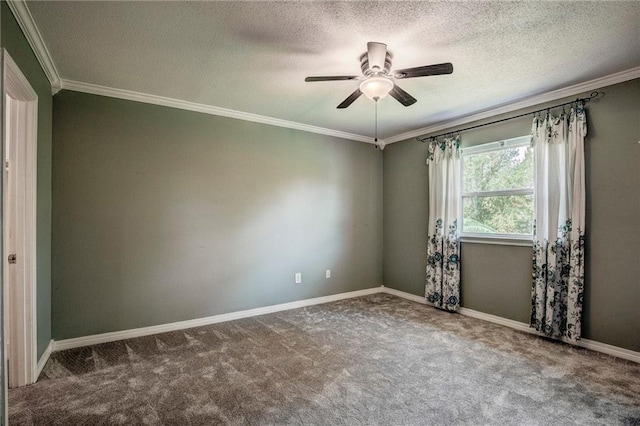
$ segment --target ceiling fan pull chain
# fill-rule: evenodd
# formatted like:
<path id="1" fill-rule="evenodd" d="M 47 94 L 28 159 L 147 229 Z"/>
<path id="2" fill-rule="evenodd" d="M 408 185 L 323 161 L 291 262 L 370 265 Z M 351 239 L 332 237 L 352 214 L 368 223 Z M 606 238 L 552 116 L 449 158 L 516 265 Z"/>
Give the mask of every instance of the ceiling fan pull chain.
<path id="1" fill-rule="evenodd" d="M 377 148 L 378 136 L 378 101 L 376 98 L 375 103 L 375 130 L 374 141 Z"/>

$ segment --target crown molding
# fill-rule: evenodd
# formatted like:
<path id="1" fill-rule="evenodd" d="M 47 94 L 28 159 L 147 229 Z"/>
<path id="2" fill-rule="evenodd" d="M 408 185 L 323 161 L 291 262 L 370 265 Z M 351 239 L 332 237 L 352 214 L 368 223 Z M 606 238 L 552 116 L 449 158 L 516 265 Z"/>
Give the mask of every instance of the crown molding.
<path id="1" fill-rule="evenodd" d="M 385 141 L 387 145 L 416 137 L 449 129 L 476 121 L 485 119 L 522 109 L 586 92 L 612 85 L 635 79 L 640 77 L 640 67 L 636 67 L 627 70 L 567 87 L 542 94 L 533 96 L 513 103 L 448 121 L 435 124 L 387 138 Z"/>
<path id="2" fill-rule="evenodd" d="M 52 94 L 55 95 L 61 88 L 61 79 L 49 52 L 26 4 L 24 0 L 7 0 L 7 3 L 33 51 L 51 85 Z"/>
<path id="3" fill-rule="evenodd" d="M 238 111 L 230 109 L 165 97 L 109 87 L 62 79 L 62 89 L 79 92 L 115 98 L 151 104 L 169 107 L 248 121 L 320 134 L 356 141 L 374 144 L 373 138 L 361 135 L 331 129 L 255 114 Z"/>

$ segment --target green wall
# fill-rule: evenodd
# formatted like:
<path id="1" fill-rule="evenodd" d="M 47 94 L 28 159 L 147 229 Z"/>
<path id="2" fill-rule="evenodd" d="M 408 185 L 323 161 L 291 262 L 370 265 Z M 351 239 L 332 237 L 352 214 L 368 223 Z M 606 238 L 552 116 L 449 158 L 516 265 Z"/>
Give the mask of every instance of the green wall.
<path id="1" fill-rule="evenodd" d="M 606 93 L 599 101 L 588 104 L 588 134 L 585 142 L 587 198 L 586 283 L 582 337 L 640 352 L 640 215 L 640 79 L 600 89 Z M 386 146 L 384 153 L 384 208 L 384 286 L 419 295 L 424 295 L 428 209 L 428 170 L 425 164 L 427 146 L 413 139 Z M 524 247 L 463 243 L 461 248 L 462 268 L 462 306 L 483 312 L 528 323 L 530 306 L 531 268 L 531 248 Z M 531 116 L 462 133 L 462 147 L 530 134 Z M 575 99 L 571 98 L 484 120 L 486 122 Z"/>
<path id="2" fill-rule="evenodd" d="M 37 268 L 37 353 L 39 358 L 45 350 L 51 338 L 51 181 L 52 108 L 51 86 L 39 63 L 5 1 L 1 2 L 1 33 L 2 47 L 6 49 L 29 81 L 38 96 L 37 172 L 37 222 L 36 226 L 37 250 L 36 258 Z"/>
<path id="3" fill-rule="evenodd" d="M 53 188 L 53 335 L 55 340 L 174 322 L 378 286 L 382 284 L 382 154 L 368 144 L 250 122 L 63 90 L 54 99 Z M 293 284 L 296 271 L 303 273 L 303 284 Z M 331 279 L 325 279 L 325 269 L 331 269 Z"/>

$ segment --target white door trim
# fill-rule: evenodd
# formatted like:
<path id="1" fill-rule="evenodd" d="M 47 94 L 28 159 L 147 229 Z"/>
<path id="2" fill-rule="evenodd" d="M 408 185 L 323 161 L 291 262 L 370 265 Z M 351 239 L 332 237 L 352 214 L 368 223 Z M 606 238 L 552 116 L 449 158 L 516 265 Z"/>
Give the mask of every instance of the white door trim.
<path id="1" fill-rule="evenodd" d="M 4 288 L 5 318 L 5 339 L 9 338 L 8 369 L 9 388 L 34 383 L 37 378 L 37 339 L 36 302 L 36 167 L 37 139 L 37 116 L 38 96 L 9 54 L 4 49 L 4 91 L 2 95 L 4 128 L 3 141 L 5 152 L 11 146 L 15 151 L 10 154 L 13 158 L 10 168 L 15 181 L 11 183 L 15 192 L 18 206 L 17 231 L 15 235 L 18 260 L 16 271 L 16 279 L 10 292 L 6 280 Z M 4 228 L 5 266 L 8 270 L 6 245 L 9 238 L 7 232 L 7 224 L 3 223 Z M 7 184 L 5 181 L 3 194 L 4 198 L 4 217 L 7 221 Z M 11 316 L 11 320 L 6 316 L 8 311 Z"/>

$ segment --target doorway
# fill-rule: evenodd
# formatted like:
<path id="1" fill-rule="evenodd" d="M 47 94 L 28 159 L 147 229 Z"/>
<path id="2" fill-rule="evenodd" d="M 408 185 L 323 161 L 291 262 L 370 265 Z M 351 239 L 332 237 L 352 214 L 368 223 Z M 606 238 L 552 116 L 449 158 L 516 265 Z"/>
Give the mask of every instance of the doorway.
<path id="1" fill-rule="evenodd" d="M 4 150 L 3 201 L 3 231 L 4 309 L 6 372 L 8 387 L 12 388 L 34 383 L 37 377 L 36 308 L 36 216 L 36 149 L 37 127 L 37 95 L 8 52 L 4 49 L 3 54 L 4 81 L 3 102 L 3 146 Z"/>

